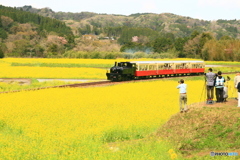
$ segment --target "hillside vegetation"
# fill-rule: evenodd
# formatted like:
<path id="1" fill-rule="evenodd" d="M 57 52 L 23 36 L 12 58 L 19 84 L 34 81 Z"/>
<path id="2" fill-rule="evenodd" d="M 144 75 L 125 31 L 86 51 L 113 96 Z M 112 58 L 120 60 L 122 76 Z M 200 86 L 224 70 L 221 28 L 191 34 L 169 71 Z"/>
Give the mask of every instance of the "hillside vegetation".
<path id="1" fill-rule="evenodd" d="M 14 8 L 1 6 L 0 11 L 1 18 L 0 29 L 1 46 L 0 53 L 6 56 L 47 57 L 92 58 L 133 58 L 134 56 L 122 54 L 124 52 L 131 53 L 141 52 L 140 57 L 163 58 L 183 57 L 198 58 L 206 60 L 221 60 L 240 61 L 240 45 L 238 29 L 240 28 L 240 20 L 224 20 L 208 21 L 196 19 L 168 13 L 157 14 L 151 13 L 138 13 L 127 16 L 121 15 L 116 15 L 100 14 L 89 12 L 71 13 L 59 12 L 55 12 L 49 8 L 36 9 L 30 6 L 26 6 L 18 8 Z M 88 52 L 89 55 L 82 57 L 82 52 Z M 109 52 L 113 55 L 105 55 L 104 52 Z"/>
<path id="2" fill-rule="evenodd" d="M 12 56 L 29 57 L 29 56 L 44 57 L 48 56 L 48 54 L 59 54 L 61 53 L 74 47 L 74 39 L 73 34 L 70 27 L 66 26 L 66 24 L 59 20 L 47 17 L 40 16 L 40 15 L 16 9 L 17 8 L 5 7 L 0 5 L 0 53 L 4 53 L 8 56 Z"/>

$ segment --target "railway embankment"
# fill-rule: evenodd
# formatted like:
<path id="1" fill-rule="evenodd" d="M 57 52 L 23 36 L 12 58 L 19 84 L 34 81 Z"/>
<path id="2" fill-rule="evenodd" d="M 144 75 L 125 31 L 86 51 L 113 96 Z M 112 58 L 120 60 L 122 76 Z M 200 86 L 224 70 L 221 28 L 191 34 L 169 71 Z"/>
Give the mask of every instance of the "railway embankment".
<path id="1" fill-rule="evenodd" d="M 190 110 L 186 113 L 178 113 L 172 116 L 154 135 L 160 138 L 165 139 L 173 143 L 177 150 L 186 158 L 206 159 L 210 158 L 210 152 L 227 153 L 237 153 L 239 159 L 240 151 L 240 107 L 237 107 L 237 100 L 233 99 L 229 99 L 227 103 L 217 103 L 209 105 L 208 106 L 205 102 L 193 104 L 189 106 Z M 232 156 L 232 158 L 237 158 L 236 156 Z"/>

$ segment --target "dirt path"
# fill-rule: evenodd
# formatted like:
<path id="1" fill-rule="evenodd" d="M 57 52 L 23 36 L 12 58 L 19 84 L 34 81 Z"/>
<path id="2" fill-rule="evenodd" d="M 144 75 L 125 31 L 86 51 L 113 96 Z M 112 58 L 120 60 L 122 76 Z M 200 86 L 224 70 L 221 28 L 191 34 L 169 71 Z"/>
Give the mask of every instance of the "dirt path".
<path id="1" fill-rule="evenodd" d="M 190 110 L 192 108 L 197 108 L 205 106 L 206 107 L 225 107 L 234 106 L 232 107 L 236 106 L 237 108 L 238 102 L 237 100 L 233 98 L 229 98 L 228 100 L 227 98 L 227 102 L 219 103 L 214 102 L 213 104 L 207 104 L 206 102 L 202 102 L 191 104 L 189 106 Z M 240 110 L 240 107 L 239 108 Z"/>

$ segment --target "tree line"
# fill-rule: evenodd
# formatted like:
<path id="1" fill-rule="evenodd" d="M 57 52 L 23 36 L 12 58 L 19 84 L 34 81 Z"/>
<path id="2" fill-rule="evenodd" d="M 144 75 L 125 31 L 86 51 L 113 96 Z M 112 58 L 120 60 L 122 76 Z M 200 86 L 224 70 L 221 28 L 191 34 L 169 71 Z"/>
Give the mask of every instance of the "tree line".
<path id="1" fill-rule="evenodd" d="M 132 33 L 135 33 L 130 30 L 124 30 L 123 32 L 130 32 L 121 34 L 119 40 L 124 39 L 123 36 L 126 39 L 121 47 L 120 51 L 125 52 L 131 52 L 133 53 L 138 52 L 155 53 L 162 54 L 169 53 L 169 54 L 173 53 L 177 57 L 181 58 L 185 57 L 192 58 L 200 58 L 206 60 L 223 61 L 240 61 L 240 40 L 229 36 L 223 36 L 219 39 L 216 38 L 213 33 L 209 32 L 203 32 L 193 31 L 189 37 L 176 37 L 171 33 L 155 33 L 156 38 L 152 39 L 149 37 L 144 37 L 144 35 L 137 32 L 138 38 L 138 42 L 133 42 L 131 38 Z M 138 30 L 140 29 L 135 29 Z"/>
<path id="2" fill-rule="evenodd" d="M 70 27 L 66 26 L 64 22 L 52 18 L 40 16 L 40 15 L 16 9 L 17 8 L 7 7 L 0 5 L 0 47 L 1 52 L 8 54 L 8 56 L 42 56 L 47 52 L 51 52 L 51 54 L 57 54 L 60 52 L 64 52 L 74 47 L 74 36 Z"/>

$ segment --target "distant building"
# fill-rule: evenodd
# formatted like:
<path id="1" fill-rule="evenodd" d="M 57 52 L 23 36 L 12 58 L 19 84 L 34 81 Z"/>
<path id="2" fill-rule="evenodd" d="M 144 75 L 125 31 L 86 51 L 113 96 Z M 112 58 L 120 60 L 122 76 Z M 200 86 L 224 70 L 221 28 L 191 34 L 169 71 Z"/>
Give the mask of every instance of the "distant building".
<path id="1" fill-rule="evenodd" d="M 138 42 L 139 38 L 138 36 L 134 36 L 133 38 L 132 36 L 132 42 Z"/>
<path id="2" fill-rule="evenodd" d="M 91 35 L 87 34 L 89 35 L 84 35 L 81 37 L 85 40 L 93 40 L 93 41 L 98 39 L 99 38 L 95 35 Z"/>

